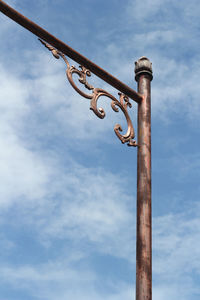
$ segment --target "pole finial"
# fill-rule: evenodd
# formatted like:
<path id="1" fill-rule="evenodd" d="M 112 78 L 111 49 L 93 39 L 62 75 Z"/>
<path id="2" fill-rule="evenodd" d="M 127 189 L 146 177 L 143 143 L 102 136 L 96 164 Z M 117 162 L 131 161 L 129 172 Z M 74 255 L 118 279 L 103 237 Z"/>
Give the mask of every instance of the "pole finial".
<path id="1" fill-rule="evenodd" d="M 149 76 L 151 81 L 153 79 L 152 70 L 152 64 L 148 58 L 144 56 L 140 57 L 135 63 L 135 80 L 138 81 L 139 77 L 141 74 L 145 74 Z"/>

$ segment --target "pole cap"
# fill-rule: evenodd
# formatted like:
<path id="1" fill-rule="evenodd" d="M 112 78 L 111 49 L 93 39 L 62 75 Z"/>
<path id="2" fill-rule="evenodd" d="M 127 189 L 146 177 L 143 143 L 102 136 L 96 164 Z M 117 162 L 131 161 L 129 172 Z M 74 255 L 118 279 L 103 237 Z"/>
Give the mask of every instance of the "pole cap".
<path id="1" fill-rule="evenodd" d="M 138 81 L 140 76 L 140 75 L 145 74 L 147 74 L 150 78 L 151 81 L 153 79 L 152 70 L 152 64 L 148 58 L 144 56 L 140 57 L 135 63 L 135 80 Z"/>

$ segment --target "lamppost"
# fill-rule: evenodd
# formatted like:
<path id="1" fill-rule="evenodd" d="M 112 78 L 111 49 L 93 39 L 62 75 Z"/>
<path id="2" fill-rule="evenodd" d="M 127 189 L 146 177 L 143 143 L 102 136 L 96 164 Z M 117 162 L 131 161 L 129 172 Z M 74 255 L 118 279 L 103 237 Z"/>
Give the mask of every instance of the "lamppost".
<path id="1" fill-rule="evenodd" d="M 123 112 L 126 119 L 128 128 L 126 134 L 121 134 L 122 128 L 120 124 L 115 124 L 114 131 L 123 144 L 125 143 L 129 146 L 137 147 L 137 231 L 136 254 L 136 300 L 152 300 L 152 244 L 151 203 L 151 94 L 150 90 L 152 77 L 152 66 L 150 61 L 146 57 L 142 57 L 137 60 L 135 64 L 135 78 L 138 84 L 138 92 L 132 89 L 67 45 L 36 24 L 31 21 L 9 6 L 4 2 L 0 0 L 0 11 L 37 36 L 41 42 L 53 55 L 57 59 L 62 58 L 67 66 L 66 74 L 69 81 L 73 88 L 82 96 L 90 100 L 90 109 L 101 119 L 105 118 L 105 111 L 97 106 L 98 99 L 102 96 L 108 97 L 111 101 L 111 106 L 114 111 L 119 111 L 119 108 Z M 91 72 L 111 85 L 119 91 L 119 100 L 107 91 L 100 88 L 96 88 L 88 83 L 87 77 L 91 76 Z M 138 128 L 137 142 L 134 140 L 135 134 L 131 120 L 128 113 L 128 109 L 132 106 L 129 98 L 138 103 L 138 120 L 137 124 Z M 87 89 L 91 91 L 90 93 L 83 92 L 75 83 L 73 79 L 73 74 L 79 75 L 79 81 Z M 70 66 L 67 56 L 81 65 L 79 69 L 74 66 Z"/>

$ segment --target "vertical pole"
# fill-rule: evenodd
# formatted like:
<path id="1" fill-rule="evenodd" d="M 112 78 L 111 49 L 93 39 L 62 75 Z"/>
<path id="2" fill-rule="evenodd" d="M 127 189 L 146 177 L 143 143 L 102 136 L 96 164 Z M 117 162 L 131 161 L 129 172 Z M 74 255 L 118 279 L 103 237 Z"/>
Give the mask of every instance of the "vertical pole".
<path id="1" fill-rule="evenodd" d="M 151 210 L 151 101 L 150 92 L 152 76 L 152 63 L 145 57 L 141 57 L 135 64 L 135 78 L 138 83 L 138 91 L 143 97 L 142 101 L 138 105 L 138 142 L 137 165 L 137 231 L 136 254 L 136 300 L 152 300 L 152 233 Z"/>

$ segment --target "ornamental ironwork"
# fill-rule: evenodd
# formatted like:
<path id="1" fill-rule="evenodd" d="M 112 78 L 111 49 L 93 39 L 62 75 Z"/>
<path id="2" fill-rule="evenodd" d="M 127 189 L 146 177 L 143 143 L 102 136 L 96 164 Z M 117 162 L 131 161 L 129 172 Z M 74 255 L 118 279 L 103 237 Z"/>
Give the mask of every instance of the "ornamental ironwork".
<path id="1" fill-rule="evenodd" d="M 68 80 L 71 85 L 79 94 L 85 98 L 90 99 L 90 109 L 94 112 L 96 116 L 102 119 L 106 116 L 106 114 L 103 108 L 97 106 L 98 101 L 100 97 L 105 96 L 111 100 L 111 107 L 115 112 L 119 112 L 119 108 L 123 113 L 127 122 L 127 132 L 124 134 L 120 134 L 123 130 L 121 124 L 115 124 L 114 129 L 115 133 L 120 140 L 123 144 L 127 143 L 128 146 L 132 146 L 136 147 L 137 145 L 136 141 L 134 140 L 135 132 L 130 118 L 128 112 L 128 107 L 131 109 L 132 105 L 129 100 L 128 96 L 122 93 L 118 93 L 119 97 L 119 100 L 111 94 L 105 90 L 100 88 L 96 88 L 92 86 L 92 85 L 88 83 L 87 78 L 91 76 L 91 71 L 80 64 L 79 69 L 73 65 L 70 66 L 69 62 L 64 54 L 49 44 L 40 39 L 38 40 L 49 50 L 56 59 L 62 58 L 67 66 L 66 73 Z M 73 74 L 77 74 L 79 77 L 79 82 L 84 85 L 85 88 L 91 91 L 90 94 L 83 92 L 75 83 L 73 79 Z"/>

